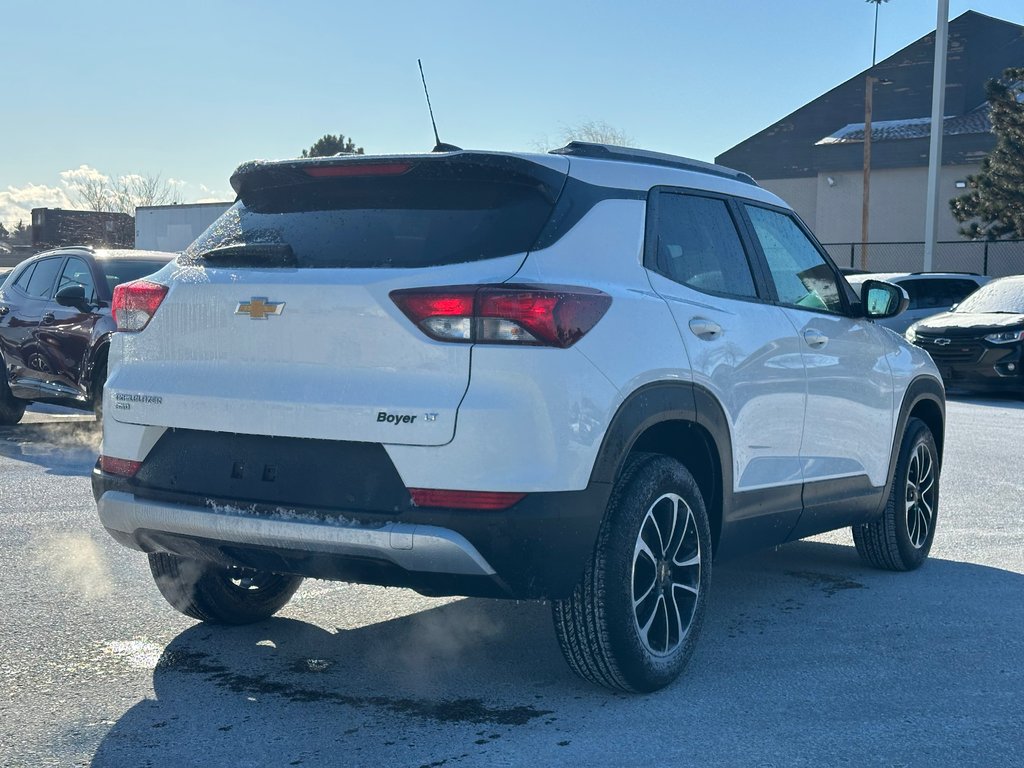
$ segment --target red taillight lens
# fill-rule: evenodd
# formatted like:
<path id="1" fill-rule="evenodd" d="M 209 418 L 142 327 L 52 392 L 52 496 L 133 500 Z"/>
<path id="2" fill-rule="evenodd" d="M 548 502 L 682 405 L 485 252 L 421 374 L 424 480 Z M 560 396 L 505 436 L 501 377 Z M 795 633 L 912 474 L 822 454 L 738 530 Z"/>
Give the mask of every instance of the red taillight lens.
<path id="1" fill-rule="evenodd" d="M 397 163 L 375 164 L 354 163 L 345 165 L 335 165 L 313 166 L 305 169 L 305 173 L 309 176 L 317 178 L 376 176 L 389 176 L 400 175 L 406 172 L 412 167 L 410 163 Z"/>
<path id="2" fill-rule="evenodd" d="M 397 290 L 390 294 L 393 301 L 424 333 L 437 340 L 469 343 L 538 345 L 565 348 L 571 346 L 596 325 L 611 304 L 611 297 L 600 291 L 585 288 L 556 286 L 519 286 L 501 285 L 466 286 Z"/>
<path id="3" fill-rule="evenodd" d="M 167 286 L 145 280 L 137 280 L 116 286 L 113 293 L 112 310 L 118 331 L 140 331 L 145 328 L 168 292 Z"/>
<path id="4" fill-rule="evenodd" d="M 136 474 L 141 466 L 142 462 L 123 459 L 102 455 L 100 456 L 100 467 L 103 472 L 110 474 L 131 478 Z"/>
<path id="5" fill-rule="evenodd" d="M 432 507 L 456 509 L 499 510 L 507 509 L 520 501 L 527 494 L 521 493 L 467 491 L 426 489 L 410 488 L 409 490 L 413 503 L 419 507 Z"/>

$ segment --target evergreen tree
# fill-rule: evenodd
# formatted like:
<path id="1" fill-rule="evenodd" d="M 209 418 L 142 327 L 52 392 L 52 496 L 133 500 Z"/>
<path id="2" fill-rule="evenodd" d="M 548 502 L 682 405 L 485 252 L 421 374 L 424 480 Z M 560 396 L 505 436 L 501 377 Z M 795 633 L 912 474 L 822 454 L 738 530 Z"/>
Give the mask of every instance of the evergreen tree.
<path id="1" fill-rule="evenodd" d="M 345 154 L 364 154 L 363 147 L 357 147 L 352 140 L 341 134 L 335 135 L 326 134 L 318 140 L 307 150 L 302 150 L 301 158 L 333 156 L 340 153 Z"/>
<path id="2" fill-rule="evenodd" d="M 10 239 L 12 243 L 22 245 L 30 244 L 31 238 L 31 229 L 24 224 L 23 220 L 19 220 L 12 231 Z"/>
<path id="3" fill-rule="evenodd" d="M 1007 68 L 1000 78 L 989 81 L 986 86 L 993 131 L 997 138 L 996 146 L 983 161 L 980 173 L 967 179 L 968 192 L 950 201 L 953 216 L 961 223 L 960 233 L 973 239 L 1024 238 L 1024 67 Z"/>
<path id="4" fill-rule="evenodd" d="M 0 223 L 0 241 L 6 241 L 10 239 L 10 233 L 2 223 Z"/>

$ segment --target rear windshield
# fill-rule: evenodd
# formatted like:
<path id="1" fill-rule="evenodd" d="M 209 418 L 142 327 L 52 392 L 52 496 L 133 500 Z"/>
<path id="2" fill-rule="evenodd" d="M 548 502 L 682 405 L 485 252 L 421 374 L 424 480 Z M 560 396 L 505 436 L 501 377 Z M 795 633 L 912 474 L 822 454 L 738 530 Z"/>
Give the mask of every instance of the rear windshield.
<path id="1" fill-rule="evenodd" d="M 998 280 L 981 287 L 961 302 L 956 309 L 956 313 L 1019 313 L 1024 314 L 1024 279 L 1018 278 Z"/>
<path id="2" fill-rule="evenodd" d="M 347 268 L 416 268 L 475 261 L 530 251 L 555 206 L 550 187 L 524 174 L 492 174 L 496 178 L 481 178 L 482 173 L 462 172 L 446 178 L 434 173 L 426 177 L 359 178 L 299 180 L 249 191 L 183 253 L 184 260 L 200 260 L 213 249 L 247 245 L 270 244 L 290 246 L 298 267 Z M 252 258 L 244 263 L 260 266 L 261 252 L 254 247 Z"/>
<path id="3" fill-rule="evenodd" d="M 111 293 L 117 285 L 145 277 L 158 271 L 164 266 L 165 262 L 155 261 L 145 261 L 117 258 L 97 261 L 106 278 Z"/>

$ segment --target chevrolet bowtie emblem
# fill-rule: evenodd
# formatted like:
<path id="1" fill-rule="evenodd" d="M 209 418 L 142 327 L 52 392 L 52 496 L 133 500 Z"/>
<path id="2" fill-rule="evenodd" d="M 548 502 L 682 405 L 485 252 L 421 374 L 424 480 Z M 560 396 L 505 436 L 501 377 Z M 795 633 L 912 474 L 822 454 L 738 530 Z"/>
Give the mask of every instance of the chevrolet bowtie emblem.
<path id="1" fill-rule="evenodd" d="M 248 301 L 239 303 L 236 308 L 235 315 L 244 314 L 248 315 L 253 319 L 265 319 L 271 315 L 278 315 L 282 314 L 286 302 L 270 302 L 267 297 L 253 297 Z"/>

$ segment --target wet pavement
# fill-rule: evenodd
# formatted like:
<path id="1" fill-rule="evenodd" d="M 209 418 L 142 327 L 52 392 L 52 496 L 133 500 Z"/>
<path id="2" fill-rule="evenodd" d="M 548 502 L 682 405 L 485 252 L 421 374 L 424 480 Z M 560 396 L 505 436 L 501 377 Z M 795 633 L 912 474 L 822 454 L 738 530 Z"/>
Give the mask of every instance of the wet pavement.
<path id="1" fill-rule="evenodd" d="M 860 565 L 847 530 L 715 565 L 705 629 L 686 675 L 669 689 L 643 698 L 609 693 L 574 678 L 558 652 L 547 605 L 471 599 L 430 599 L 405 590 L 308 581 L 278 617 L 246 628 L 207 627 L 174 612 L 157 593 L 142 555 L 117 546 L 98 525 L 87 479 L 100 442 L 90 416 L 64 412 L 34 413 L 25 425 L 0 430 L 0 765 L 459 766 L 531 765 L 814 766 L 1018 765 L 1024 742 L 1024 487 L 1024 404 L 998 400 L 951 401 L 938 534 L 930 561 L 914 574 L 886 574 Z"/>

